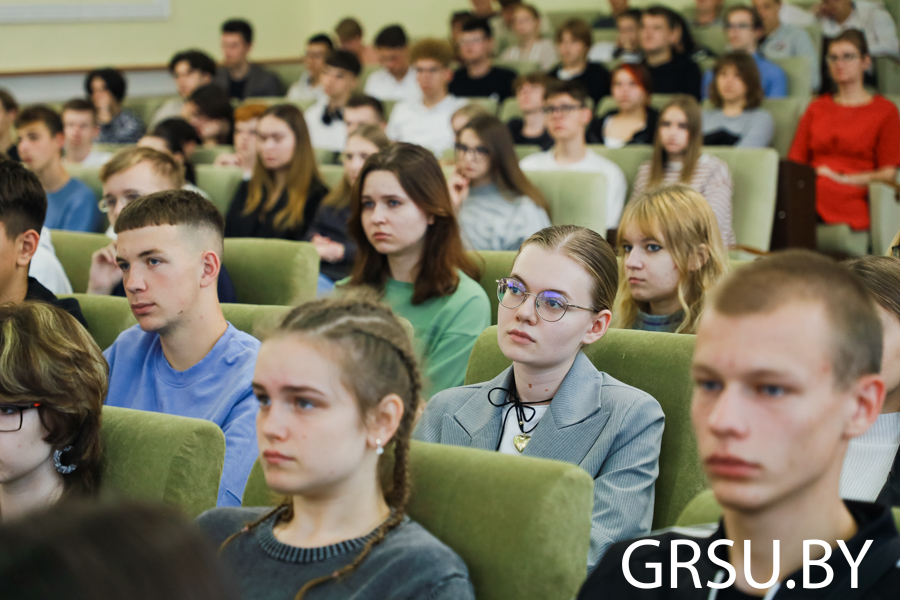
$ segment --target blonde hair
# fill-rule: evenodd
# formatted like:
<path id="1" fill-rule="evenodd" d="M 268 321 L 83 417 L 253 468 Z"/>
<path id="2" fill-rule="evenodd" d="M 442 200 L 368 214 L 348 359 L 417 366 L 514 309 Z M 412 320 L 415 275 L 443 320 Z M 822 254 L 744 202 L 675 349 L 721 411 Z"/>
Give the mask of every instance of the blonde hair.
<path id="1" fill-rule="evenodd" d="M 99 176 L 102 183 L 106 183 L 108 179 L 143 162 L 148 162 L 157 174 L 169 180 L 173 189 L 179 189 L 185 185 L 185 168 L 170 155 L 151 148 L 143 147 L 131 147 L 119 151 L 106 163 L 100 169 Z"/>
<path id="2" fill-rule="evenodd" d="M 351 200 L 352 184 L 347 180 L 346 173 L 341 179 L 340 183 L 333 188 L 325 197 L 322 201 L 322 206 L 330 206 L 339 209 L 348 208 Z M 352 134 L 348 135 L 347 140 L 356 137 L 364 139 L 376 146 L 379 151 L 390 145 L 390 141 L 380 126 L 368 124 L 361 124 Z"/>
<path id="3" fill-rule="evenodd" d="M 619 227 L 620 234 L 631 227 L 636 227 L 646 236 L 654 238 L 668 249 L 679 272 L 678 299 L 685 316 L 675 333 L 694 333 L 705 306 L 706 293 L 728 271 L 728 259 L 714 213 L 702 195 L 684 184 L 673 184 L 652 189 L 626 204 Z M 619 285 L 613 327 L 630 328 L 634 325 L 639 309 L 648 310 L 647 306 L 635 300 L 625 276 L 623 262 L 619 267 Z M 617 252 L 624 260 L 624 245 L 620 236 Z M 704 259 L 699 248 L 705 248 L 705 261 L 698 266 L 696 261 Z"/>
<path id="4" fill-rule="evenodd" d="M 422 59 L 433 60 L 441 64 L 445 68 L 449 68 L 454 59 L 454 54 L 452 48 L 448 41 L 432 38 L 425 38 L 414 44 L 410 50 L 410 63 L 413 64 Z"/>
<path id="5" fill-rule="evenodd" d="M 682 166 L 679 182 L 684 183 L 690 182 L 693 176 L 695 168 L 702 152 L 702 115 L 700 107 L 695 98 L 687 95 L 678 94 L 660 110 L 651 163 L 651 169 L 648 185 L 653 186 L 663 182 L 669 157 L 662 144 L 662 136 L 658 134 L 666 111 L 674 107 L 680 109 L 685 115 L 687 121 L 689 138 Z"/>

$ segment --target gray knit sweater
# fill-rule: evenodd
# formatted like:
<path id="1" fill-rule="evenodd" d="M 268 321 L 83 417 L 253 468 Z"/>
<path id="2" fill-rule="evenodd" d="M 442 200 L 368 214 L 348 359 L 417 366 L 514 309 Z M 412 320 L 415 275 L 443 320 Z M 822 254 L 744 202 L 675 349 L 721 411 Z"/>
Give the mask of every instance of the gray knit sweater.
<path id="1" fill-rule="evenodd" d="M 465 564 L 455 553 L 419 525 L 406 517 L 400 526 L 388 534 L 382 542 L 374 547 L 369 555 L 356 570 L 336 581 L 325 582 L 309 591 L 306 596 L 307 600 L 366 600 L 407 599 L 438 600 L 474 600 L 474 593 Z M 335 572 L 352 561 L 374 532 L 366 536 L 319 548 L 302 548 L 286 545 L 277 540 L 273 532 L 276 517 L 272 516 L 250 532 L 239 536 L 224 549 L 223 556 L 227 567 L 238 583 L 242 600 L 293 600 L 297 592 L 307 581 Z M 205 512 L 196 521 L 217 547 L 229 536 L 260 517 L 269 509 L 259 508 L 221 508 Z"/>

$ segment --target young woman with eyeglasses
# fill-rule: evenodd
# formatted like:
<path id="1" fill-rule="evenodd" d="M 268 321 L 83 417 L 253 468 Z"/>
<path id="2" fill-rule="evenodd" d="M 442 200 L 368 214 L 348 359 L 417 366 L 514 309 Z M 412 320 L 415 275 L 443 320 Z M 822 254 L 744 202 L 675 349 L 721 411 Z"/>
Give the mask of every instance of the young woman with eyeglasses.
<path id="1" fill-rule="evenodd" d="M 581 349 L 601 339 L 609 327 L 618 278 L 617 260 L 610 245 L 595 231 L 572 225 L 544 228 L 524 242 L 514 262 L 511 275 L 498 281 L 498 345 L 512 365 L 491 381 L 445 391 L 435 396 L 428 404 L 413 436 L 422 441 L 473 447 L 503 453 L 561 460 L 581 466 L 595 479 L 589 569 L 594 567 L 612 542 L 638 536 L 650 530 L 664 416 L 658 403 L 652 397 L 597 370 Z"/>
<path id="2" fill-rule="evenodd" d="M 100 442 L 101 411 L 108 384 L 108 366 L 100 350 L 84 327 L 65 311 L 46 303 L 28 301 L 0 306 L 0 400 L 0 521 L 7 521 L 23 514 L 51 505 L 68 496 L 93 495 L 99 486 L 101 453 Z"/>
<path id="3" fill-rule="evenodd" d="M 868 200 L 868 183 L 877 181 L 894 182 L 900 161 L 900 117 L 894 104 L 881 96 L 868 92 L 864 86 L 864 74 L 872 65 L 865 36 L 860 31 L 851 29 L 830 40 L 826 54 L 829 71 L 837 92 L 822 95 L 810 104 L 799 124 L 788 159 L 816 168 L 816 204 L 819 217 L 827 224 L 845 223 L 855 230 L 868 230 L 870 223 Z"/>
<path id="4" fill-rule="evenodd" d="M 536 232 L 550 225 L 549 208 L 541 192 L 528 179 L 520 169 L 510 132 L 498 118 L 486 115 L 473 118 L 458 134 L 456 146 L 456 170 L 449 180 L 451 198 L 457 211 L 464 243 L 472 250 L 517 250 L 523 241 Z"/>

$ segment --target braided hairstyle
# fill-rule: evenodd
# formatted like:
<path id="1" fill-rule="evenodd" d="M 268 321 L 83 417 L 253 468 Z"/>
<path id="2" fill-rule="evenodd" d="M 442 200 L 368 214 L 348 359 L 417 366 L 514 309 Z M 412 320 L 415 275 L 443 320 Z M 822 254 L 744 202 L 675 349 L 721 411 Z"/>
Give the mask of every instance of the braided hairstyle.
<path id="1" fill-rule="evenodd" d="M 332 574 L 308 581 L 297 593 L 296 600 L 301 600 L 310 589 L 354 571 L 366 558 L 374 546 L 382 542 L 387 534 L 401 524 L 406 512 L 409 495 L 408 461 L 410 440 L 420 402 L 421 380 L 408 334 L 389 307 L 371 300 L 358 298 L 336 299 L 327 298 L 306 303 L 288 313 L 267 339 L 295 335 L 307 340 L 330 344 L 339 351 L 343 384 L 354 396 L 364 417 L 378 406 L 385 396 L 396 393 L 402 400 L 405 408 L 391 445 L 393 452 L 385 452 L 379 461 L 379 472 L 387 472 L 392 454 L 393 464 L 390 476 L 381 478 L 386 503 L 392 510 L 391 515 L 379 528 L 353 562 Z M 284 523 L 293 519 L 293 503 L 288 496 L 276 507 L 225 540 L 219 552 L 239 536 L 250 531 L 276 513 Z"/>

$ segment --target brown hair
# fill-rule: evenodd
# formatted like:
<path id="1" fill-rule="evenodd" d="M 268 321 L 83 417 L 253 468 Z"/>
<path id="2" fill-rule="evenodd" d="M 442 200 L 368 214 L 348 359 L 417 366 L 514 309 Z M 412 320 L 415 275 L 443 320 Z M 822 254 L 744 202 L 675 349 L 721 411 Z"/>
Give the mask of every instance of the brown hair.
<path id="1" fill-rule="evenodd" d="M 16 100 L 12 94 L 6 89 L 0 88 L 0 103 L 5 111 L 10 112 L 18 111 L 19 106 Z"/>
<path id="2" fill-rule="evenodd" d="M 540 18 L 540 12 L 534 5 L 520 2 L 516 0 L 512 3 L 516 4 L 514 11 L 520 10 L 524 10 L 530 13 L 534 19 L 539 20 Z"/>
<path id="3" fill-rule="evenodd" d="M 563 34 L 567 32 L 576 40 L 581 42 L 585 47 L 585 53 L 589 50 L 592 44 L 592 31 L 589 25 L 583 19 L 570 19 L 561 25 L 556 32 L 555 39 L 557 43 L 561 42 Z"/>
<path id="4" fill-rule="evenodd" d="M 393 470 L 388 485 L 382 484 L 385 501 L 392 510 L 391 515 L 368 541 L 352 563 L 335 572 L 307 582 L 295 596 L 299 600 L 312 588 L 352 572 L 364 561 L 374 546 L 382 542 L 388 533 L 400 525 L 405 515 L 410 492 L 408 461 L 410 440 L 420 402 L 421 380 L 409 337 L 391 309 L 380 303 L 357 299 L 321 299 L 301 305 L 290 312 L 272 334 L 265 339 L 295 335 L 315 343 L 326 344 L 337 349 L 342 373 L 342 382 L 355 398 L 363 417 L 375 409 L 387 395 L 396 394 L 403 400 L 404 410 L 399 426 L 392 440 L 393 452 L 386 452 L 379 461 L 379 470 L 383 473 L 393 456 Z M 219 551 L 241 534 L 248 532 L 273 515 L 278 514 L 281 521 L 288 522 L 293 518 L 293 504 L 288 497 L 281 505 L 224 541 Z"/>
<path id="5" fill-rule="evenodd" d="M 101 454 L 100 431 L 102 406 L 107 393 L 109 368 L 106 361 L 90 334 L 66 311 L 46 303 L 26 301 L 21 303 L 0 305 L 0 396 L 8 403 L 40 403 L 39 411 L 40 419 L 48 434 L 44 440 L 56 450 L 71 449 L 62 453 L 61 462 L 76 467 L 74 471 L 62 475 L 66 494 L 94 495 L 99 485 L 101 473 Z"/>
<path id="6" fill-rule="evenodd" d="M 753 58 L 745 52 L 732 52 L 718 57 L 713 70 L 713 76 L 709 86 L 708 94 L 711 102 L 716 108 L 722 108 L 724 102 L 718 89 L 717 82 L 718 75 L 727 67 L 734 67 L 746 88 L 745 101 L 745 110 L 755 109 L 760 106 L 764 97 L 759 71 Z"/>
<path id="7" fill-rule="evenodd" d="M 893 315 L 896 319 L 900 320 L 900 260 L 891 256 L 874 256 L 870 255 L 847 260 L 843 263 L 850 271 L 856 275 L 878 305 Z"/>
<path id="8" fill-rule="evenodd" d="M 350 206 L 352 186 L 344 175 L 339 184 L 328 193 L 322 201 L 322 206 L 330 206 L 339 209 L 343 209 Z M 385 134 L 381 127 L 376 125 L 364 124 L 358 127 L 347 139 L 355 137 L 359 137 L 364 139 L 375 145 L 380 151 L 390 145 L 390 141 Z"/>
<path id="9" fill-rule="evenodd" d="M 574 99 L 583 108 L 587 106 L 589 96 L 587 88 L 581 82 L 574 80 L 568 80 L 562 81 L 550 80 L 549 85 L 545 88 L 544 99 L 546 101 L 558 95 L 568 95 Z"/>
<path id="10" fill-rule="evenodd" d="M 250 104 L 243 104 L 234 109 L 234 121 L 237 123 L 261 118 L 269 108 L 266 105 L 257 103 L 252 103 Z"/>
<path id="11" fill-rule="evenodd" d="M 59 113 L 63 116 L 66 111 L 85 112 L 91 113 L 94 124 L 97 124 L 97 110 L 92 102 L 83 98 L 75 98 L 66 102 Z"/>
<path id="12" fill-rule="evenodd" d="M 148 227 L 170 225 L 181 225 L 200 231 L 207 231 L 213 235 L 216 251 L 221 259 L 223 252 L 224 220 L 220 212 L 211 201 L 192 191 L 177 189 L 159 192 L 147 195 L 128 203 L 122 210 L 115 222 L 115 232 L 119 234 L 126 231 Z"/>
<path id="13" fill-rule="evenodd" d="M 56 111 L 45 105 L 34 105 L 26 108 L 19 112 L 14 124 L 17 129 L 39 122 L 44 124 L 47 128 L 51 136 L 55 136 L 63 132 L 63 124 L 60 116 Z"/>
<path id="14" fill-rule="evenodd" d="M 344 41 L 356 38 L 361 38 L 363 35 L 363 31 L 361 26 L 358 21 L 349 17 L 341 20 L 335 27 L 335 32 L 340 40 Z"/>
<path id="15" fill-rule="evenodd" d="M 148 162 L 156 173 L 169 180 L 173 189 L 180 189 L 185 184 L 184 166 L 176 161 L 173 156 L 151 148 L 143 147 L 129 147 L 119 151 L 107 162 L 100 168 L 99 177 L 102 183 L 106 183 L 110 178 L 119 173 L 127 170 L 143 162 Z"/>
<path id="16" fill-rule="evenodd" d="M 824 256 L 807 250 L 786 250 L 760 258 L 733 271 L 713 290 L 709 302 L 715 311 L 727 316 L 740 316 L 772 312 L 790 303 L 801 302 L 823 306 L 830 326 L 831 350 L 835 385 L 845 389 L 861 376 L 880 372 L 881 367 L 883 338 L 881 323 L 870 294 L 860 280 L 847 269 Z"/>
<path id="17" fill-rule="evenodd" d="M 444 68 L 448 68 L 454 59 L 454 53 L 452 48 L 448 41 L 432 38 L 426 38 L 415 43 L 410 50 L 410 63 L 414 64 L 419 60 L 433 60 L 441 64 Z"/>
<path id="18" fill-rule="evenodd" d="M 463 128 L 467 126 L 469 121 L 476 117 L 483 116 L 488 116 L 491 114 L 482 104 L 476 103 L 470 103 L 461 107 L 454 112 L 451 117 L 451 126 L 453 120 L 460 116 L 469 118 Z"/>
<path id="19" fill-rule="evenodd" d="M 543 194 L 527 177 L 521 170 L 515 150 L 515 146 L 509 129 L 498 119 L 491 115 L 483 115 L 472 118 L 459 133 L 469 128 L 477 136 L 488 150 L 490 163 L 490 174 L 491 180 L 510 200 L 512 196 L 527 196 L 549 214 L 550 208 Z"/>
<path id="20" fill-rule="evenodd" d="M 687 120 L 689 139 L 679 181 L 687 184 L 693 176 L 694 170 L 702 152 L 702 115 L 699 105 L 694 97 L 682 94 L 678 94 L 660 110 L 651 163 L 651 169 L 648 185 L 653 186 L 659 184 L 663 181 L 668 160 L 668 156 L 662 144 L 662 137 L 659 133 L 663 123 L 665 112 L 674 106 L 683 111 Z"/>
<path id="21" fill-rule="evenodd" d="M 450 198 L 445 176 L 433 153 L 417 145 L 406 143 L 396 143 L 369 157 L 353 187 L 351 201 L 352 215 L 347 228 L 359 249 L 349 281 L 349 285 L 370 286 L 381 292 L 389 275 L 387 257 L 377 252 L 368 239 L 362 225 L 362 193 L 367 175 L 374 171 L 387 171 L 393 173 L 403 189 L 417 206 L 434 220 L 425 233 L 423 249 L 411 302 L 415 306 L 433 298 L 446 296 L 455 292 L 459 283 L 459 270 L 475 280 L 480 278 L 479 271 L 464 251 L 458 222 Z"/>
<path id="22" fill-rule="evenodd" d="M 289 166 L 284 192 L 288 194 L 288 201 L 285 207 L 274 216 L 273 223 L 276 229 L 292 229 L 302 224 L 308 193 L 313 181 L 320 180 L 309 132 L 302 112 L 295 105 L 281 104 L 270 107 L 264 112 L 263 117 L 272 116 L 285 122 L 294 134 L 295 142 L 293 157 Z M 275 188 L 275 179 L 271 171 L 264 166 L 261 155 L 258 155 L 248 187 L 248 192 L 243 214 L 250 215 L 262 204 L 261 218 L 273 210 L 280 198 L 274 196 Z"/>
<path id="23" fill-rule="evenodd" d="M 633 225 L 645 236 L 653 238 L 668 250 L 679 272 L 678 299 L 685 316 L 675 333 L 694 333 L 703 311 L 707 292 L 728 271 L 728 258 L 714 213 L 705 198 L 683 183 L 655 188 L 628 203 L 623 213 L 619 227 L 620 234 Z M 614 314 L 616 327 L 633 328 L 639 308 L 647 312 L 648 306 L 635 300 L 627 281 L 623 262 L 619 269 L 620 279 Z M 624 243 L 620 236 L 617 250 L 620 257 L 625 258 Z"/>
<path id="24" fill-rule="evenodd" d="M 516 256 L 516 261 L 526 245 L 535 244 L 547 250 L 562 253 L 582 266 L 593 280 L 593 288 L 590 292 L 593 300 L 594 311 L 610 310 L 614 304 L 618 282 L 618 268 L 615 253 L 607 241 L 598 233 L 590 229 L 575 225 L 555 225 L 540 230 L 523 242 Z"/>
<path id="25" fill-rule="evenodd" d="M 514 92 L 518 92 L 525 84 L 540 85 L 546 88 L 550 82 L 550 78 L 542 72 L 537 71 L 528 74 L 520 75 L 514 80 L 513 86 Z"/>
<path id="26" fill-rule="evenodd" d="M 864 33 L 858 29 L 847 29 L 836 36 L 828 40 L 827 43 L 825 52 L 827 53 L 831 45 L 837 42 L 849 42 L 855 46 L 863 57 L 870 55 L 869 47 Z"/>

